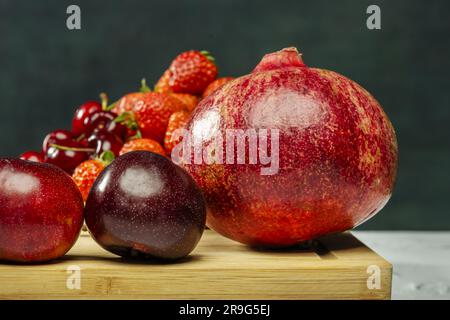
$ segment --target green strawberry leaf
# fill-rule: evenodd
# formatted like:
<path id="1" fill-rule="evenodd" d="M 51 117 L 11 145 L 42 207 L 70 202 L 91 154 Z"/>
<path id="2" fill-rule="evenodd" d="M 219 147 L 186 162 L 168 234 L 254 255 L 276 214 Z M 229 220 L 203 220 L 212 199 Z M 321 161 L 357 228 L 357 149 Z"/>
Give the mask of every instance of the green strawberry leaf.
<path id="1" fill-rule="evenodd" d="M 113 152 L 111 151 L 105 151 L 99 156 L 99 160 L 103 162 L 105 165 L 109 165 L 115 158 L 115 156 Z"/>

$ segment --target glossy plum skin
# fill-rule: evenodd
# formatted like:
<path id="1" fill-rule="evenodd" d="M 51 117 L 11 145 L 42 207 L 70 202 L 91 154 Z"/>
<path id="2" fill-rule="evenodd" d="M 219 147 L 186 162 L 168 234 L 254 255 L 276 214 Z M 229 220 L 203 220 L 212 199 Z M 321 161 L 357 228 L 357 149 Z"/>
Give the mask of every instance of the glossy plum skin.
<path id="1" fill-rule="evenodd" d="M 83 202 L 80 192 L 69 176 L 59 168 L 51 165 L 16 159 L 0 159 L 0 260 L 24 263 L 32 263 L 48 261 L 63 256 L 73 245 L 77 239 L 83 223 Z"/>
<path id="2" fill-rule="evenodd" d="M 177 259 L 187 256 L 195 247 L 200 239 L 204 229 L 206 217 L 206 206 L 202 193 L 190 176 L 182 169 L 165 157 L 146 151 L 135 151 L 124 154 L 118 158 L 103 171 L 94 184 L 86 201 L 85 214 L 87 226 L 92 236 L 103 248 L 122 257 L 143 258 Z"/>
<path id="3" fill-rule="evenodd" d="M 295 49 L 289 49 L 266 56 L 254 72 L 230 82 L 201 101 L 186 127 L 194 144 L 212 145 L 217 134 L 225 137 L 227 129 L 279 129 L 279 169 L 274 175 L 261 175 L 261 169 L 269 165 L 253 164 L 220 163 L 206 164 L 185 163 L 184 166 L 204 192 L 208 207 L 207 225 L 224 236 L 243 243 L 256 246 L 288 246 L 330 233 L 348 230 L 364 222 L 383 208 L 392 194 L 397 172 L 397 141 L 392 124 L 375 98 L 355 82 L 335 72 L 306 67 Z"/>

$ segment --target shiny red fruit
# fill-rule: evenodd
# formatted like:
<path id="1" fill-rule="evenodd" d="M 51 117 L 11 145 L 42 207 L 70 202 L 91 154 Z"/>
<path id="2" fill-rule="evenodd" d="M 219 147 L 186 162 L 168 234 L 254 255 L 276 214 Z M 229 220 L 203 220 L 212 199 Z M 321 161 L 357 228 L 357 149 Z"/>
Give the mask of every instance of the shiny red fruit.
<path id="1" fill-rule="evenodd" d="M 28 151 L 23 153 L 19 156 L 20 159 L 30 161 L 44 163 L 45 161 L 45 156 L 42 152 L 32 151 Z"/>
<path id="2" fill-rule="evenodd" d="M 165 156 L 166 156 L 166 153 L 164 148 L 156 141 L 150 139 L 144 138 L 138 138 L 129 141 L 123 145 L 122 149 L 120 151 L 120 155 L 122 155 L 129 152 L 136 151 L 148 151 L 159 154 Z"/>
<path id="3" fill-rule="evenodd" d="M 79 107 L 76 111 L 74 117 L 72 121 L 72 131 L 75 136 L 78 136 L 86 132 L 86 127 L 89 125 L 88 120 L 89 116 L 95 113 L 102 111 L 102 106 L 100 102 L 94 101 L 88 101 Z"/>
<path id="4" fill-rule="evenodd" d="M 221 87 L 225 84 L 233 80 L 235 78 L 231 77 L 221 77 L 223 78 L 218 78 L 209 84 L 204 91 L 202 95 L 202 99 L 203 98 L 207 96 L 216 90 Z"/>
<path id="5" fill-rule="evenodd" d="M 88 148 L 93 148 L 96 155 L 99 156 L 104 152 L 109 151 L 113 152 L 115 156 L 118 156 L 123 145 L 123 141 L 116 135 L 108 131 L 102 130 L 96 130 L 89 136 L 88 141 Z"/>
<path id="6" fill-rule="evenodd" d="M 152 258 L 175 259 L 185 257 L 194 249 L 200 239 L 204 229 L 206 214 L 206 206 L 201 192 L 187 172 L 173 163 L 166 157 L 145 151 L 135 151 L 124 154 L 112 162 L 100 175 L 95 182 L 89 194 L 86 204 L 85 211 L 86 223 L 91 234 L 102 247 L 117 255 L 134 258 Z"/>
<path id="7" fill-rule="evenodd" d="M 0 159 L 0 260 L 15 262 L 43 262 L 61 257 L 71 248 L 77 239 L 83 223 L 83 202 L 80 193 L 70 177 L 61 170 L 54 166 L 17 159 Z"/>
<path id="8" fill-rule="evenodd" d="M 91 114 L 86 120 L 88 123 L 85 129 L 84 133 L 87 137 L 96 130 L 107 131 L 123 139 L 126 134 L 126 127 L 123 125 L 114 121 L 117 117 L 116 113 L 109 111 L 102 111 Z"/>
<path id="9" fill-rule="evenodd" d="M 68 140 L 64 141 L 64 145 L 50 146 L 46 154 L 46 162 L 57 166 L 65 171 L 69 174 L 72 174 L 75 168 L 89 157 L 90 154 L 91 153 L 80 149 L 84 149 L 82 145 L 78 142 L 74 140 Z"/>
<path id="10" fill-rule="evenodd" d="M 63 145 L 67 144 L 69 140 L 73 140 L 75 137 L 73 133 L 67 130 L 58 129 L 50 133 L 44 138 L 43 143 L 42 151 L 45 155 L 46 154 L 51 144 Z"/>
<path id="11" fill-rule="evenodd" d="M 84 201 L 86 201 L 87 197 L 92 186 L 98 176 L 105 167 L 105 163 L 99 159 L 90 159 L 81 163 L 74 171 L 72 176 L 72 180 L 74 181 L 81 193 Z"/>
<path id="12" fill-rule="evenodd" d="M 214 58 L 206 51 L 199 51 L 189 50 L 191 51 L 184 52 L 178 55 L 172 62 L 169 68 L 170 75 L 169 84 L 171 90 L 176 93 L 187 93 L 197 95 L 201 95 L 208 85 L 215 80 L 218 72 L 217 66 L 215 65 Z"/>
<path id="13" fill-rule="evenodd" d="M 121 98 L 116 105 L 114 110 L 122 115 L 125 113 L 131 113 L 138 126 L 143 138 L 148 138 L 156 141 L 162 144 L 163 142 L 169 119 L 172 113 L 182 110 L 185 110 L 185 103 L 169 94 L 152 92 L 140 93 L 131 93 Z"/>
<path id="14" fill-rule="evenodd" d="M 397 171 L 397 141 L 392 124 L 375 98 L 355 82 L 335 72 L 305 66 L 296 48 L 289 48 L 265 56 L 252 73 L 227 83 L 200 102 L 187 126 L 194 147 L 204 151 L 211 158 L 189 163 L 185 160 L 187 169 L 203 190 L 208 204 L 208 226 L 227 237 L 251 245 L 286 246 L 327 234 L 351 229 L 369 219 L 384 207 L 392 193 Z M 227 134 L 236 145 L 223 142 Z M 239 145 L 245 150 L 240 152 L 234 146 Z"/>

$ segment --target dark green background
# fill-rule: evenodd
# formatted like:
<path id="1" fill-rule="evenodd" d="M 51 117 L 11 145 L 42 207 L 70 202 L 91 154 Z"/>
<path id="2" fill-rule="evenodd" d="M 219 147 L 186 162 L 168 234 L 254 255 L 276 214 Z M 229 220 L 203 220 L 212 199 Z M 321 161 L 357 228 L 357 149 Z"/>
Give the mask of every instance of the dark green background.
<path id="1" fill-rule="evenodd" d="M 54 129 L 69 126 L 74 107 L 85 100 L 96 98 L 99 92 L 106 91 L 114 98 L 137 88 L 139 80 L 144 76 L 154 83 L 177 53 L 189 49 L 208 49 L 215 55 L 222 75 L 240 75 L 249 72 L 264 53 L 293 45 L 302 50 L 306 64 L 335 70 L 355 80 L 372 92 L 385 108 L 397 131 L 400 151 L 399 178 L 393 198 L 382 212 L 361 227 L 368 229 L 450 229 L 449 194 L 450 167 L 449 128 L 450 118 L 450 86 L 449 1 L 341 1 L 246 1 L 242 0 L 204 1 L 124 1 L 0 0 L 0 156 L 14 156 L 28 149 L 37 149 L 46 133 Z M 79 4 L 82 10 L 82 31 L 69 31 L 66 27 L 66 9 L 69 4 Z M 371 31 L 366 28 L 366 9 L 369 4 L 378 4 L 382 11 L 382 31 Z"/>

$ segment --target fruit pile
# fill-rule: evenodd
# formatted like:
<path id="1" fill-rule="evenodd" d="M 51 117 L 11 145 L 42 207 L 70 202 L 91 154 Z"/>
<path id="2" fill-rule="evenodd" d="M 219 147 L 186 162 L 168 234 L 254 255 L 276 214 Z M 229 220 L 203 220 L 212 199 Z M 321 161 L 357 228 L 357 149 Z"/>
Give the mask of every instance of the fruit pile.
<path id="1" fill-rule="evenodd" d="M 72 130 L 56 130 L 48 134 L 43 141 L 42 151 L 29 151 L 22 154 L 20 159 L 48 163 L 58 166 L 72 176 L 80 190 L 85 202 L 92 185 L 98 175 L 115 157 L 131 151 L 144 150 L 168 156 L 177 142 L 171 137 L 174 131 L 185 125 L 191 113 L 201 99 L 232 79 L 231 77 L 217 78 L 218 70 L 213 57 L 206 51 L 196 51 L 192 50 L 180 54 L 173 61 L 156 84 L 153 91 L 148 87 L 144 78 L 138 92 L 128 93 L 110 106 L 106 94 L 101 94 L 101 102 L 95 101 L 87 101 L 76 110 L 72 122 Z"/>
<path id="2" fill-rule="evenodd" d="M 294 245 L 326 234 L 348 230 L 367 220 L 383 208 L 392 194 L 397 172 L 398 147 L 394 128 L 380 105 L 370 93 L 353 81 L 337 73 L 307 66 L 295 47 L 266 55 L 251 73 L 233 80 L 229 77 L 217 78 L 217 68 L 212 57 L 206 51 L 187 51 L 176 57 L 151 91 L 143 79 L 140 91 L 127 94 L 109 106 L 106 95 L 101 95 L 101 102 L 88 101 L 76 111 L 71 130 L 55 130 L 44 139 L 42 152 L 25 152 L 20 159 L 0 159 L 0 260 L 27 262 L 43 261 L 63 256 L 76 240 L 84 218 L 92 237 L 104 248 L 123 257 L 176 259 L 188 255 L 200 240 L 207 218 L 208 227 L 229 238 L 249 245 L 276 247 Z M 190 135 L 194 150 L 209 146 L 220 146 L 217 142 L 238 132 L 249 153 L 247 157 L 245 148 L 222 146 L 222 152 L 211 152 L 211 157 L 219 161 L 194 163 L 183 160 L 181 168 L 168 157 L 179 140 L 173 132 L 182 126 Z"/>
<path id="3" fill-rule="evenodd" d="M 169 156 L 173 147 L 177 142 L 172 139 L 173 132 L 185 124 L 201 99 L 232 78 L 217 78 L 218 70 L 213 57 L 206 51 L 188 51 L 177 56 L 152 91 L 142 79 L 140 91 L 127 94 L 114 103 L 109 104 L 107 94 L 100 94 L 100 101 L 87 101 L 76 110 L 73 117 L 71 130 L 58 129 L 46 135 L 41 151 L 29 151 L 22 154 L 19 159 L 0 159 L 0 260 L 19 262 L 40 262 L 57 258 L 65 254 L 75 243 L 85 218 L 92 237 L 104 248 L 125 257 L 135 257 L 175 259 L 188 255 L 196 246 L 205 228 L 206 206 L 202 193 L 193 180 L 184 170 L 173 163 Z"/>

